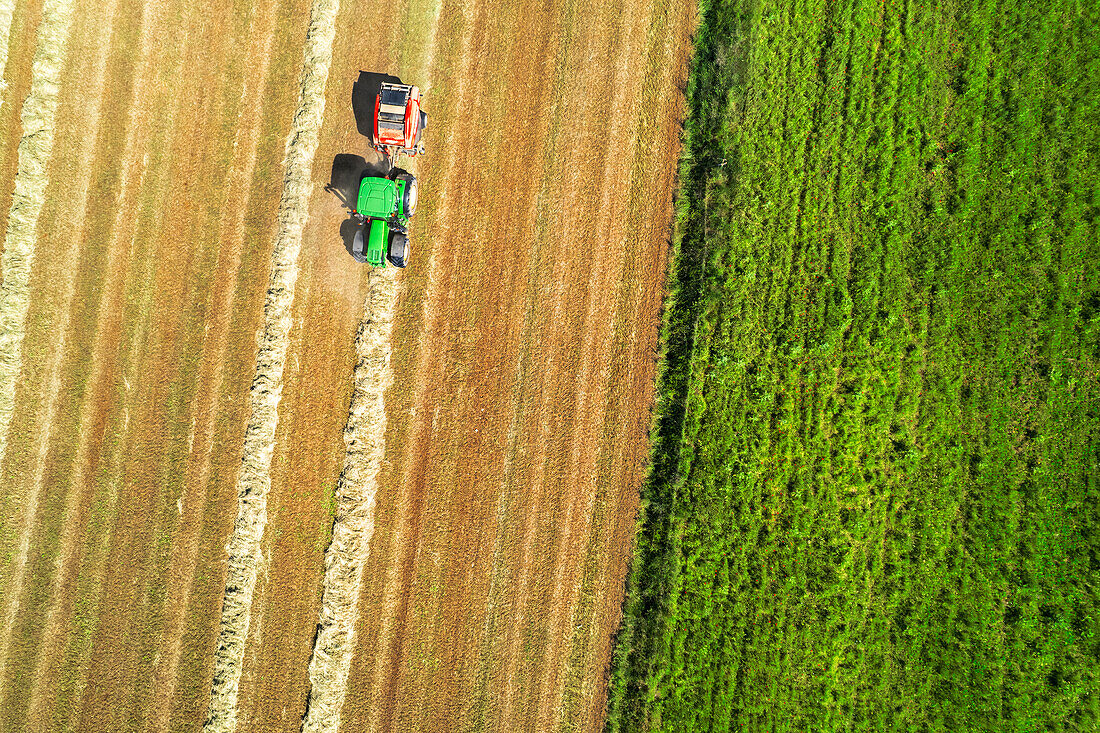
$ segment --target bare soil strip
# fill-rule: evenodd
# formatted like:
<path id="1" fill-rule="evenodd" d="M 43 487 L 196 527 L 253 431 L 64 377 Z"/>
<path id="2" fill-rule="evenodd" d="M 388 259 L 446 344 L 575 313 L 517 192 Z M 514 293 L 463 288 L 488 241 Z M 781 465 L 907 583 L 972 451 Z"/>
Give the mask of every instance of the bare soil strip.
<path id="1" fill-rule="evenodd" d="M 0 266 L 0 436 L 0 465 L 4 461 L 15 398 L 15 385 L 21 369 L 25 320 L 29 303 L 28 283 L 35 252 L 39 216 L 43 206 L 48 177 L 47 170 L 54 143 L 54 123 L 61 72 L 65 58 L 72 13 L 72 0 L 46 0 L 37 37 L 37 46 L 32 67 L 31 91 L 21 110 L 22 136 L 18 148 L 18 166 Z"/>
<path id="2" fill-rule="evenodd" d="M 0 697 L 2 697 L 8 651 L 19 601 L 23 593 L 33 529 L 36 523 L 45 474 L 46 458 L 58 410 L 58 398 L 61 388 L 61 366 L 75 286 L 75 267 L 62 267 L 54 286 L 62 293 L 58 303 L 55 333 L 62 335 L 52 343 L 44 361 L 47 376 L 44 392 L 40 395 L 33 444 L 30 488 L 25 497 L 18 521 L 18 544 L 8 580 L 4 587 L 4 604 L 3 625 L 0 629 Z M 76 157 L 76 164 L 70 172 L 72 210 L 84 212 L 88 202 L 89 178 L 95 143 L 98 136 L 108 43 L 100 29 L 111 25 L 117 1 L 112 0 L 103 7 L 102 25 L 93 22 L 99 42 L 94 45 L 86 68 L 87 90 L 91 93 L 88 104 L 77 125 L 84 131 Z M 72 242 L 83 243 L 86 219 L 81 216 L 67 232 Z"/>
<path id="3" fill-rule="evenodd" d="M 228 546 L 229 566 L 209 709 L 204 731 L 232 731 L 236 729 L 238 691 L 252 608 L 252 598 L 261 557 L 258 550 L 266 521 L 266 502 L 275 437 L 296 280 L 298 272 L 297 259 L 310 198 L 312 164 L 324 112 L 325 90 L 331 58 L 339 0 L 314 0 L 305 47 L 299 104 L 287 143 L 283 195 L 279 211 L 279 227 L 272 253 L 271 283 L 264 307 L 264 326 L 257 358 L 256 375 L 250 392 L 251 416 L 246 430 L 243 457 L 238 482 L 239 514 Z"/>

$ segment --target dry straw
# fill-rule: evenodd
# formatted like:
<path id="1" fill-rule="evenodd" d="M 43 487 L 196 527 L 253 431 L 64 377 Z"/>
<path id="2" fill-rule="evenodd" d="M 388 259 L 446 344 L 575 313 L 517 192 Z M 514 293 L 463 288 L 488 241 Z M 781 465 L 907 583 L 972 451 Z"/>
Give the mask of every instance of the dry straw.
<path id="1" fill-rule="evenodd" d="M 227 548 L 229 566 L 215 658 L 215 668 L 205 730 L 210 733 L 235 731 L 237 721 L 237 703 L 245 646 L 248 637 L 253 595 L 261 560 L 260 543 L 267 520 L 266 499 L 270 484 L 270 468 L 278 417 L 278 406 L 283 386 L 283 373 L 292 319 L 291 313 L 298 270 L 297 261 L 310 198 L 312 166 L 324 113 L 324 94 L 331 61 L 338 0 L 314 0 L 306 39 L 299 102 L 286 145 L 285 172 L 278 227 L 272 254 L 272 271 L 264 308 L 264 324 L 259 346 L 255 376 L 250 391 L 251 412 L 244 439 L 243 455 L 237 483 L 239 506 L 234 531 Z"/>
<path id="2" fill-rule="evenodd" d="M 6 88 L 6 82 L 4 76 L 8 54 L 11 27 L 13 19 L 15 4 L 15 0 L 0 0 L 0 91 Z"/>

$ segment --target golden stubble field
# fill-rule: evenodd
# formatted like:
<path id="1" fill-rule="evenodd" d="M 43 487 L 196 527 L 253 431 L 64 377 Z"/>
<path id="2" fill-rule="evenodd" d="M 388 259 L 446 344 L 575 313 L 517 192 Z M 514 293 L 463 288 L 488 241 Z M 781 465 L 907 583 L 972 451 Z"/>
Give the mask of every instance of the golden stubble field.
<path id="1" fill-rule="evenodd" d="M 377 731 L 597 730 L 602 719 L 606 670 L 627 568 L 655 374 L 655 351 L 694 7 L 665 0 L 586 5 L 567 2 L 436 2 L 29 0 L 0 5 L 0 46 L 7 31 L 0 110 L 0 232 L 4 232 L 0 334 L 0 731 L 107 730 L 300 730 L 311 693 L 310 663 L 319 621 L 337 630 L 330 675 L 315 664 L 310 728 Z M 345 252 L 347 210 L 326 186 L 354 154 L 377 165 L 356 125 L 350 101 L 360 71 L 396 74 L 427 89 L 429 154 L 414 164 L 423 184 L 410 268 L 371 275 Z M 259 507 L 248 519 L 257 550 L 233 557 L 251 579 L 245 614 L 223 614 L 230 547 L 241 538 L 238 493 Z M 342 586 L 324 575 L 338 484 L 349 543 L 329 552 L 329 568 L 350 567 Z M 210 711 L 212 685 L 232 716 Z M 235 658 L 225 642 L 235 633 L 242 639 Z"/>

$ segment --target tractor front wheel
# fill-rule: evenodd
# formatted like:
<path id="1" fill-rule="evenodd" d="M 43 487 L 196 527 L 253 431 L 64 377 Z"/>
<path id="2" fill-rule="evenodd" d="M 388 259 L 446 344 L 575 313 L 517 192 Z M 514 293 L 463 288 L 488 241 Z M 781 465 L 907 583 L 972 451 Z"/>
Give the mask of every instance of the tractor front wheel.
<path id="1" fill-rule="evenodd" d="M 393 168 L 387 176 L 394 181 L 405 181 L 404 191 L 401 203 L 401 211 L 403 216 L 408 218 L 414 215 L 417 207 L 418 195 L 418 184 L 416 178 L 407 171 L 401 168 Z"/>

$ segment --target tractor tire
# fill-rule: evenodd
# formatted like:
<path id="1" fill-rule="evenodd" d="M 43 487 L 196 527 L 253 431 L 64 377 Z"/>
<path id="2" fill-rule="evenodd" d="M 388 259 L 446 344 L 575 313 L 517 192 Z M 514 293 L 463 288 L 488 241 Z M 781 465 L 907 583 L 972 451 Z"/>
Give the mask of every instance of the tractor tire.
<path id="1" fill-rule="evenodd" d="M 402 209 L 406 217 L 412 217 L 416 211 L 418 200 L 418 181 L 410 174 L 406 174 L 406 184 L 402 204 Z"/>
<path id="2" fill-rule="evenodd" d="M 405 234 L 395 233 L 391 234 L 388 255 L 388 259 L 391 264 L 399 268 L 406 268 L 410 254 L 410 248 L 408 238 Z"/>
<path id="3" fill-rule="evenodd" d="M 387 177 L 394 181 L 403 180 L 407 182 L 403 199 L 401 203 L 401 210 L 406 218 L 410 217 L 414 215 L 417 207 L 418 195 L 418 184 L 416 178 L 410 173 L 403 168 L 393 167 L 387 175 Z"/>
<path id="4" fill-rule="evenodd" d="M 364 220 L 362 225 L 358 226 L 354 235 L 350 252 L 353 258 L 360 263 L 366 263 L 367 261 L 365 250 L 366 246 L 367 227 L 369 226 L 369 220 Z"/>

